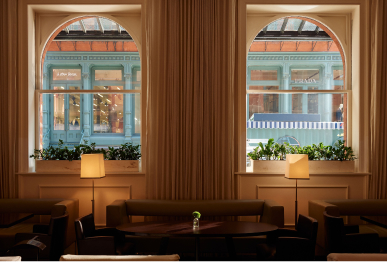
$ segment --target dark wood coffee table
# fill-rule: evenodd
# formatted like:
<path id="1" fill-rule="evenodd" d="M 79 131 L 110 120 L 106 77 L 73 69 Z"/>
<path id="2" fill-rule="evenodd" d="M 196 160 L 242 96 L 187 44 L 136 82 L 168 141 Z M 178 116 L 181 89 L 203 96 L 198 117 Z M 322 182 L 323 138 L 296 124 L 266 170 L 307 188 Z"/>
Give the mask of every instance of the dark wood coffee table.
<path id="1" fill-rule="evenodd" d="M 0 213 L 0 228 L 7 228 L 19 223 L 20 223 L 28 219 L 33 217 L 35 215 L 32 213 Z"/>
<path id="2" fill-rule="evenodd" d="M 278 227 L 270 224 L 253 222 L 226 222 L 204 221 L 200 221 L 200 227 L 194 230 L 192 221 L 188 222 L 151 222 L 129 223 L 118 226 L 117 229 L 122 232 L 128 235 L 147 236 L 154 236 L 162 237 L 162 245 L 161 243 L 159 254 L 165 254 L 168 244 L 169 237 L 195 237 L 195 242 L 196 260 L 198 260 L 199 250 L 199 237 L 225 237 L 229 254 L 231 258 L 235 258 L 236 254 L 232 237 L 243 237 L 250 236 L 269 235 L 278 229 Z"/>
<path id="3" fill-rule="evenodd" d="M 387 216 L 361 216 L 360 218 L 365 221 L 376 225 L 387 229 Z"/>

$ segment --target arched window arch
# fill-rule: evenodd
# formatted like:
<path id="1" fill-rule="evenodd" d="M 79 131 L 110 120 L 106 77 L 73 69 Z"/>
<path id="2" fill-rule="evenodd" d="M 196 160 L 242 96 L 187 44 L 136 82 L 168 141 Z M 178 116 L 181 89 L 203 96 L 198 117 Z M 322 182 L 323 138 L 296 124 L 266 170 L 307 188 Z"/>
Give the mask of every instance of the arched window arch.
<path id="1" fill-rule="evenodd" d="M 285 136 L 297 137 L 300 145 L 318 144 L 322 142 L 328 146 L 339 138 L 347 140 L 348 108 L 348 90 L 345 90 L 345 56 L 340 42 L 333 33 L 321 23 L 309 18 L 294 16 L 286 16 L 275 20 L 263 27 L 256 35 L 248 49 L 246 71 L 246 118 L 247 124 L 246 139 L 267 139 L 272 138 L 276 141 Z"/>
<path id="2" fill-rule="evenodd" d="M 141 121 L 141 63 L 139 51 L 132 37 L 126 29 L 116 22 L 104 17 L 94 16 L 83 16 L 64 23 L 50 38 L 42 52 L 42 89 L 38 90 L 39 98 L 40 145 L 44 147 L 57 144 L 61 140 L 69 147 L 88 141 L 102 147 L 115 146 L 128 142 L 140 145 Z"/>

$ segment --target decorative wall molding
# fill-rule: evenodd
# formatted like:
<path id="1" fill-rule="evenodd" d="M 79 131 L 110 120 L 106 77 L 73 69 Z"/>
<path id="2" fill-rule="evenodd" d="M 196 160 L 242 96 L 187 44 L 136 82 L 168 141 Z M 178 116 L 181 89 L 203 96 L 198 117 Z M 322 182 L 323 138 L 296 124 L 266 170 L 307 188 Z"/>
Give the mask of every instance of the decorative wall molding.
<path id="1" fill-rule="evenodd" d="M 82 56 L 55 56 L 48 55 L 45 60 L 82 60 Z"/>

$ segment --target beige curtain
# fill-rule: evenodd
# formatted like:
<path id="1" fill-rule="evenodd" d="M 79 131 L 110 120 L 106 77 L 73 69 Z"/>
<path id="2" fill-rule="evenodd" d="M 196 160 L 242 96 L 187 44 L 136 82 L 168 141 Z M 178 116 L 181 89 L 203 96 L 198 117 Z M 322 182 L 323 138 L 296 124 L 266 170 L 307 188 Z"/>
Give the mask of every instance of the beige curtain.
<path id="1" fill-rule="evenodd" d="M 0 182 L 0 198 L 17 198 L 17 178 L 15 172 L 16 135 L 17 119 L 16 115 L 17 111 L 16 74 L 17 46 L 17 1 L 11 0 L 2 0 L 0 4 L 1 23 L 0 28 L 0 44 L 1 60 L 0 79 L 1 83 L 0 88 L 1 92 L 0 99 Z"/>
<path id="2" fill-rule="evenodd" d="M 383 0 L 373 0 L 369 2 L 371 6 L 370 13 L 371 53 L 371 117 L 371 156 L 370 160 L 372 173 L 370 180 L 369 198 L 376 199 L 387 199 L 387 102 L 387 15 L 387 1 Z"/>
<path id="3" fill-rule="evenodd" d="M 146 24 L 148 77 L 147 96 L 148 101 L 146 110 L 147 122 L 146 142 L 148 146 L 146 151 L 147 197 L 151 199 L 233 199 L 234 153 L 234 132 L 235 120 L 234 116 L 235 48 L 235 12 L 236 5 L 235 0 L 148 0 Z"/>

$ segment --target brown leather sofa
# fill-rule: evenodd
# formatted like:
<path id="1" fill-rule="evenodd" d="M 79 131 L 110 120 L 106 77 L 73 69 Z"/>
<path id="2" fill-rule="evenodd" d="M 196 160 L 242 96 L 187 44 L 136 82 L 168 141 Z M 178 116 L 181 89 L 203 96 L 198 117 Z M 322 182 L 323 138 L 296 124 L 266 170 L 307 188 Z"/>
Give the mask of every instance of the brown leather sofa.
<path id="1" fill-rule="evenodd" d="M 361 219 L 360 221 L 359 216 L 368 216 L 387 215 L 387 200 L 380 200 L 362 199 L 358 200 L 350 199 L 344 199 L 340 200 L 313 200 L 309 201 L 309 216 L 314 218 L 319 222 L 317 238 L 317 244 L 325 249 L 324 222 L 323 212 L 326 211 L 328 215 L 335 216 L 348 216 L 349 224 L 359 224 L 359 233 L 378 233 L 381 241 L 386 243 L 387 237 L 387 230 L 372 224 L 365 224 Z"/>
<path id="2" fill-rule="evenodd" d="M 233 216 L 259 216 L 259 221 L 272 224 L 281 228 L 284 227 L 284 208 L 272 200 L 117 200 L 106 207 L 106 219 L 108 227 L 116 227 L 122 224 L 131 222 L 131 216 L 173 216 L 184 217 L 188 220 L 193 219 L 191 215 L 193 211 L 199 211 L 202 216 L 201 220 L 209 218 L 216 219 L 216 217 Z M 200 247 L 201 253 L 227 253 L 225 240 L 221 238 L 200 238 Z M 265 237 L 246 237 L 244 238 L 234 238 L 235 247 L 237 252 L 242 253 L 256 253 L 256 245 L 265 241 Z M 160 242 L 160 238 L 144 238 L 130 236 L 136 244 L 137 252 L 150 254 L 151 253 L 157 253 Z M 189 239 L 171 238 L 168 247 L 168 253 L 193 253 L 194 239 Z"/>
<path id="3" fill-rule="evenodd" d="M 79 217 L 79 199 L 0 199 L 0 213 L 16 212 L 19 213 L 33 213 L 34 217 L 23 222 L 8 228 L 0 228 L 0 255 L 5 253 L 8 249 L 14 245 L 15 237 L 15 233 L 32 233 L 33 225 L 40 224 L 48 224 L 51 216 L 55 217 L 64 215 L 67 210 L 69 215 L 66 239 L 66 247 L 68 247 L 75 242 L 75 234 L 74 223 L 75 219 Z"/>

